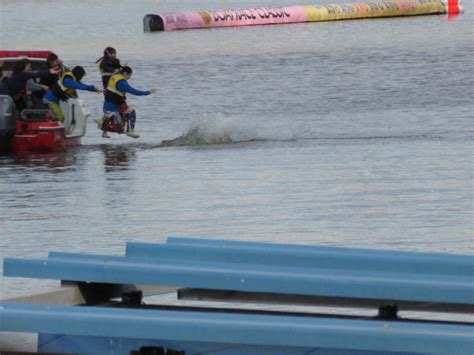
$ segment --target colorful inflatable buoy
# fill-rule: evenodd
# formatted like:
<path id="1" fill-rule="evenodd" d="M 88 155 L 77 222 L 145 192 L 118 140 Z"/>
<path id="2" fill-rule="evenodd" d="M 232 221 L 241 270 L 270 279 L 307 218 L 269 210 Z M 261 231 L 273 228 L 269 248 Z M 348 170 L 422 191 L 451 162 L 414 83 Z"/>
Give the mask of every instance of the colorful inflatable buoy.
<path id="1" fill-rule="evenodd" d="M 447 3 L 447 9 L 448 17 L 450 17 L 450 18 L 458 16 L 462 10 L 462 7 L 459 6 L 458 0 L 448 0 Z"/>
<path id="2" fill-rule="evenodd" d="M 299 6 L 279 7 L 271 8 L 267 7 L 210 11 L 148 14 L 144 18 L 144 31 L 167 31 L 187 29 L 210 28 L 259 25 L 280 24 L 341 20 L 386 17 L 443 14 L 454 15 L 460 12 L 457 0 L 449 0 L 445 3 L 441 0 L 384 0 L 358 3 L 332 4 Z"/>

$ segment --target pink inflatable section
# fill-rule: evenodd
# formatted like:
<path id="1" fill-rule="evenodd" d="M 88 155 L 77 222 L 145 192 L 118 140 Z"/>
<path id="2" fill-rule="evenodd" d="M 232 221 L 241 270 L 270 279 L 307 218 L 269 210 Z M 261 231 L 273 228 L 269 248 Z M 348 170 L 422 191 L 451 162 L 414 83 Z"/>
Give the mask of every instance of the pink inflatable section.
<path id="1" fill-rule="evenodd" d="M 306 22 L 307 16 L 303 6 L 291 6 L 289 7 L 265 8 L 233 9 L 227 10 L 173 13 L 168 13 L 152 15 L 146 15 L 144 19 L 144 26 L 146 31 L 168 31 L 180 29 L 210 28 L 221 27 L 242 26 Z"/>
<path id="2" fill-rule="evenodd" d="M 174 13 L 150 14 L 144 17 L 144 31 L 168 31 L 182 29 L 207 28 L 214 28 L 236 26 L 263 25 L 342 20 L 383 17 L 410 16 L 451 13 L 455 10 L 454 6 L 449 6 L 449 2 L 457 4 L 457 0 L 450 0 L 446 3 L 442 0 L 374 0 L 366 2 L 297 6 L 269 8 L 265 7 L 257 8 Z"/>

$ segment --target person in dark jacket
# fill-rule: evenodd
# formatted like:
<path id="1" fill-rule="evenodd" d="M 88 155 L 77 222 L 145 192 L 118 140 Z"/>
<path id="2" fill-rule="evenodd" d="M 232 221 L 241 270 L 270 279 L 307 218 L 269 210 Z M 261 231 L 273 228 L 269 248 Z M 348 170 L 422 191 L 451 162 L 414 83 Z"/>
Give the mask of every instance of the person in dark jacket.
<path id="1" fill-rule="evenodd" d="M 49 74 L 48 76 L 37 79 L 32 79 L 28 82 L 28 86 L 32 92 L 31 98 L 33 107 L 43 109 L 48 107 L 43 102 L 43 97 L 48 90 L 59 80 L 68 68 L 65 67 L 61 59 L 54 53 L 50 53 L 46 59 L 46 64 L 49 69 L 54 68 L 59 70 L 59 74 Z"/>
<path id="2" fill-rule="evenodd" d="M 117 57 L 117 53 L 115 49 L 111 47 L 106 47 L 103 53 L 104 55 L 95 62 L 98 64 L 99 69 L 102 79 L 104 90 L 106 89 L 111 76 L 118 73 L 122 67 L 120 61 Z"/>
<path id="3" fill-rule="evenodd" d="M 46 77 L 41 78 L 39 82 L 42 85 L 50 87 L 57 82 L 62 75 L 63 75 L 66 70 L 65 66 L 64 66 L 62 61 L 55 53 L 51 53 L 47 56 L 46 63 L 49 69 L 51 68 L 55 68 L 61 71 L 57 74 L 51 74 Z"/>
<path id="4" fill-rule="evenodd" d="M 31 62 L 27 59 L 22 59 L 14 64 L 12 75 L 7 80 L 5 84 L 8 91 L 9 96 L 11 96 L 19 112 L 28 107 L 27 105 L 28 97 L 28 91 L 27 84 L 30 79 L 40 78 L 45 77 L 51 74 L 57 74 L 60 70 L 53 68 L 46 70 L 32 71 L 32 67 Z"/>
<path id="5" fill-rule="evenodd" d="M 69 98 L 77 98 L 77 90 L 90 91 L 100 93 L 104 91 L 100 88 L 96 88 L 95 86 L 81 83 L 82 78 L 87 74 L 82 66 L 76 66 L 71 71 L 67 70 L 57 82 L 51 86 L 44 96 L 43 101 L 53 113 L 58 121 L 64 122 L 64 114 L 60 106 L 60 101 L 68 101 Z"/>

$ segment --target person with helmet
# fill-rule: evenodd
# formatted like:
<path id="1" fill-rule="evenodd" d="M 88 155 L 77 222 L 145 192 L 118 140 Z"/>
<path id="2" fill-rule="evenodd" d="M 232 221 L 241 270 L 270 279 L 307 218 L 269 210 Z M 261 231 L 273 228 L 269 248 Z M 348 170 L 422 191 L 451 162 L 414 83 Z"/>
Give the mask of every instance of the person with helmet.
<path id="1" fill-rule="evenodd" d="M 104 96 L 105 99 L 103 107 L 104 115 L 103 119 L 95 121 L 103 131 L 102 137 L 107 138 L 111 138 L 106 132 L 113 132 L 121 134 L 126 132 L 128 137 L 137 138 L 141 135 L 135 130 L 136 114 L 135 110 L 127 105 L 126 98 L 127 93 L 138 96 L 146 96 L 156 92 L 155 88 L 144 91 L 136 89 L 129 85 L 128 81 L 132 76 L 133 71 L 129 66 L 123 66 L 119 73 L 112 76 L 109 81 Z"/>
<path id="2" fill-rule="evenodd" d="M 102 79 L 104 90 L 106 89 L 111 76 L 118 73 L 122 67 L 120 61 L 117 57 L 117 51 L 112 47 L 106 47 L 103 53 L 104 55 L 95 62 L 98 64 L 99 69 Z"/>
<path id="3" fill-rule="evenodd" d="M 55 116 L 58 121 L 63 122 L 64 120 L 64 114 L 59 104 L 59 101 L 68 101 L 69 98 L 77 98 L 77 90 L 90 91 L 101 93 L 104 91 L 100 88 L 96 88 L 95 86 L 81 83 L 82 78 L 87 74 L 82 66 L 77 66 L 72 69 L 72 71 L 66 70 L 59 80 L 51 86 L 44 96 L 43 101 L 48 106 Z"/>

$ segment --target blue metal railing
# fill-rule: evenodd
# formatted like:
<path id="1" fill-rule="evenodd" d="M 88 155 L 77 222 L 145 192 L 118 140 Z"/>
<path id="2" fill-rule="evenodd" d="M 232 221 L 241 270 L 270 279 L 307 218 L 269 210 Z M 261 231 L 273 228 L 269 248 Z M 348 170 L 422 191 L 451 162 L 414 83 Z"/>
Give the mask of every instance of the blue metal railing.
<path id="1" fill-rule="evenodd" d="M 425 305 L 440 304 L 465 306 L 472 313 L 474 302 L 474 261 L 472 256 L 371 250 L 183 238 L 172 237 L 165 244 L 127 243 L 125 256 L 114 256 L 51 252 L 44 260 L 4 258 L 4 276 L 30 277 L 107 284 L 144 284 L 271 295 L 342 298 L 352 300 L 375 300 L 383 304 L 396 306 L 398 302 L 415 302 Z M 87 336 L 122 337 L 140 339 L 166 339 L 176 341 L 189 341 L 262 345 L 332 348 L 366 351 L 394 351 L 412 353 L 468 354 L 474 351 L 474 336 L 472 324 L 431 321 L 400 321 L 396 319 L 340 319 L 318 315 L 292 315 L 214 311 L 144 309 L 50 306 L 0 303 L 0 331 L 19 331 Z"/>
<path id="2" fill-rule="evenodd" d="M 416 253 L 359 249 L 295 245 L 200 239 L 180 238 L 173 237 L 168 239 L 167 244 L 127 243 L 126 248 L 126 256 L 149 257 L 187 260 L 246 263 L 311 268 L 317 268 L 385 271 L 443 275 L 474 276 L 474 258 L 466 255 L 451 255 L 436 253 Z"/>
<path id="3" fill-rule="evenodd" d="M 126 257 L 60 253 L 51 253 L 47 259 L 31 260 L 4 258 L 4 276 L 15 276 L 103 283 L 118 283 L 160 285 L 209 289 L 335 297 L 346 297 L 370 299 L 462 304 L 474 305 L 473 258 L 468 256 L 391 252 L 350 249 L 326 248 L 256 243 L 247 243 L 215 241 L 196 242 L 179 244 L 173 238 L 171 244 L 158 245 L 128 243 Z"/>
<path id="4" fill-rule="evenodd" d="M 55 334 L 77 334 L 93 336 L 110 336 L 135 339 L 164 339 L 178 341 L 218 342 L 236 344 L 270 345 L 368 350 L 377 351 L 392 351 L 449 354 L 469 354 L 473 347 L 472 328 L 460 325 L 452 326 L 424 323 L 409 323 L 338 319 L 269 315 L 236 314 L 208 312 L 155 311 L 135 309 L 119 309 L 91 307 L 37 306 L 25 305 L 0 305 L 0 329 L 35 332 L 39 329 L 44 333 Z"/>

